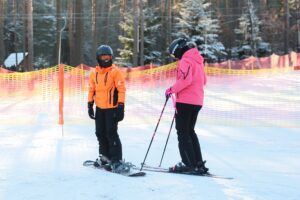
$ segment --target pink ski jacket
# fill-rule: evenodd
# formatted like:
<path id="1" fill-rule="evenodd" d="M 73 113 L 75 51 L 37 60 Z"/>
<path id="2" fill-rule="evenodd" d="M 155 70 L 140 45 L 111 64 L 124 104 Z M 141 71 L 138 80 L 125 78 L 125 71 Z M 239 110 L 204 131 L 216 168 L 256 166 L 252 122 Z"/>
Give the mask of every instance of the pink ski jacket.
<path id="1" fill-rule="evenodd" d="M 203 57 L 200 54 L 197 48 L 193 48 L 185 52 L 183 56 L 177 65 L 177 76 L 176 81 L 171 88 L 171 92 L 176 94 L 176 102 L 197 105 L 203 105 L 204 95 L 204 87 L 206 84 L 206 75 L 204 71 Z"/>

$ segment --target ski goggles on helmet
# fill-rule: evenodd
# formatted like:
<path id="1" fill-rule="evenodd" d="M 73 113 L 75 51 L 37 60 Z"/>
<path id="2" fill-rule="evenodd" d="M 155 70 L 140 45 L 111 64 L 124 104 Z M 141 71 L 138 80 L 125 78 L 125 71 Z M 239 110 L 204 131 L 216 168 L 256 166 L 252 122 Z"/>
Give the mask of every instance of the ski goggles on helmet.
<path id="1" fill-rule="evenodd" d="M 179 60 L 174 54 L 170 54 L 171 58 L 177 61 L 178 60 Z"/>

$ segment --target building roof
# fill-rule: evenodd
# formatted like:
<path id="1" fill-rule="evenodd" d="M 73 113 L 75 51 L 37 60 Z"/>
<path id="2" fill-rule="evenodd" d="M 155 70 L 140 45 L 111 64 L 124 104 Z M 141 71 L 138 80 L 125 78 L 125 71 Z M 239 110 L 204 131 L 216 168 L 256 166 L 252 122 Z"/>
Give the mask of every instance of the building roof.
<path id="1" fill-rule="evenodd" d="M 5 59 L 4 64 L 5 67 L 10 68 L 10 67 L 19 65 L 24 59 L 23 52 L 19 52 L 21 53 L 12 53 Z M 25 56 L 29 55 L 28 54 L 28 52 L 25 52 Z M 17 64 L 16 61 L 16 57 L 17 59 Z"/>

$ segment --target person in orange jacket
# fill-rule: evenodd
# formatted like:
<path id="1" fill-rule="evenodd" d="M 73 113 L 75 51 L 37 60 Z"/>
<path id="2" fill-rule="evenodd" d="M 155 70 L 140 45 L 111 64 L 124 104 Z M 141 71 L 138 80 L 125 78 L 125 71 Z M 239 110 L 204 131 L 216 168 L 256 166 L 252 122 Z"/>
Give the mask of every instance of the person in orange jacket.
<path id="1" fill-rule="evenodd" d="M 97 158 L 95 164 L 97 167 L 102 166 L 108 167 L 110 169 L 116 171 L 125 169 L 122 162 L 122 145 L 118 133 L 118 122 L 124 119 L 124 108 L 126 88 L 125 87 L 125 81 L 121 71 L 113 63 L 113 52 L 111 47 L 107 45 L 100 45 L 96 52 L 96 57 L 98 64 L 90 74 L 89 80 L 88 101 L 88 113 L 91 119 L 95 119 L 96 136 L 99 144 L 99 158 Z M 96 105 L 96 113 L 94 113 L 94 102 Z"/>

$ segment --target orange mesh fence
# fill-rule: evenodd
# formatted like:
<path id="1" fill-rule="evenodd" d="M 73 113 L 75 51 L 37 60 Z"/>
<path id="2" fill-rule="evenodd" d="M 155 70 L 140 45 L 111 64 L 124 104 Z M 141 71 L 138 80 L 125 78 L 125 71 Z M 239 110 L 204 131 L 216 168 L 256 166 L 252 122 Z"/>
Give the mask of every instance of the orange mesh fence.
<path id="1" fill-rule="evenodd" d="M 58 118 L 57 111 L 58 106 L 57 102 L 58 96 L 57 89 L 58 91 L 58 75 L 58 68 L 56 67 L 46 69 L 32 72 L 18 73 L 19 72 L 11 73 L 0 73 L 0 119 L 0 124 L 29 123 L 33 123 L 37 121 L 39 116 L 40 117 L 46 114 L 51 113 L 52 116 L 49 118 Z"/>
<path id="2" fill-rule="evenodd" d="M 257 58 L 252 56 L 248 58 L 242 60 L 238 60 L 234 61 L 230 60 L 220 63 L 208 64 L 212 67 L 230 69 L 254 70 L 257 69 L 268 69 L 281 68 L 296 67 L 300 66 L 300 53 L 291 52 L 291 53 L 286 55 L 280 56 L 274 54 L 268 57 Z"/>
<path id="3" fill-rule="evenodd" d="M 292 53 L 288 55 L 282 56 L 273 55 L 269 57 L 257 59 L 249 58 L 242 61 L 228 61 L 216 64 L 210 64 L 205 67 L 208 77 L 208 83 L 206 87 L 204 106 L 198 117 L 198 123 L 224 125 L 263 126 L 286 127 L 300 127 L 300 71 L 295 70 L 300 64 L 300 54 Z M 8 71 L 0 68 L 0 124 L 62 123 L 75 124 L 92 123 L 87 114 L 87 92 L 90 67 L 83 65 L 75 67 L 62 65 L 37 71 L 22 73 Z M 129 124 L 135 124 L 146 123 L 155 126 L 165 100 L 164 90 L 174 83 L 176 75 L 176 63 L 163 66 L 148 66 L 129 69 L 121 68 L 126 78 L 127 94 L 126 92 L 125 119 L 120 123 Z M 169 101 L 163 117 L 164 122 L 171 123 L 174 110 Z M 63 77 L 62 81 L 59 77 Z"/>

